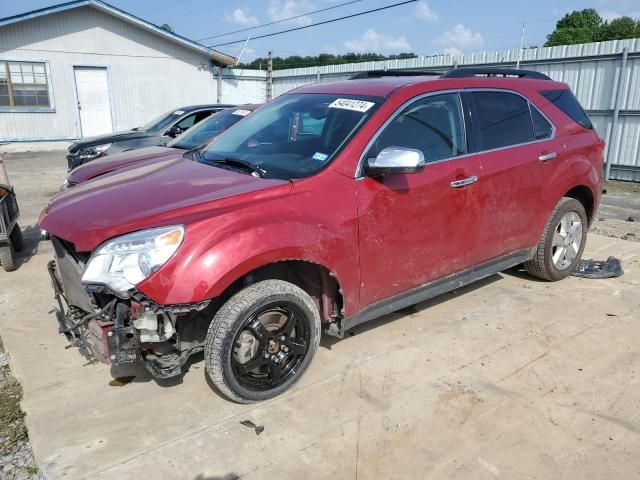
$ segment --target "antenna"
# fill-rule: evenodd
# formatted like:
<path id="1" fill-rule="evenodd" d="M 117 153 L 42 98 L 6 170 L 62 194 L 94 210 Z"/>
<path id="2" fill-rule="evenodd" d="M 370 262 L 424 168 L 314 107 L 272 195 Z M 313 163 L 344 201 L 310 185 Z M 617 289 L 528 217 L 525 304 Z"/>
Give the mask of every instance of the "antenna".
<path id="1" fill-rule="evenodd" d="M 251 37 L 249 35 L 246 40 L 241 50 L 238 55 L 235 66 L 237 67 L 239 65 L 240 61 L 241 58 L 244 52 Z"/>
<path id="2" fill-rule="evenodd" d="M 521 61 L 524 43 L 525 31 L 525 23 L 523 20 L 522 27 L 522 28 L 520 40 L 520 44 L 518 54 L 518 58 L 516 66 L 516 69 L 519 69 Z"/>

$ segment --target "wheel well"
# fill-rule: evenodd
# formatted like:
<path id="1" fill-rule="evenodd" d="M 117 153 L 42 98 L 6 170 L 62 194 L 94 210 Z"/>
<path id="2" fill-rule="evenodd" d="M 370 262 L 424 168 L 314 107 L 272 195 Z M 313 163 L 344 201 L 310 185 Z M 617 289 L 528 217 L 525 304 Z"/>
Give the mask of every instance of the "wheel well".
<path id="1" fill-rule="evenodd" d="M 333 322 L 343 314 L 343 304 L 342 291 L 334 274 L 324 266 L 311 262 L 299 260 L 287 260 L 266 265 L 248 273 L 236 281 L 228 288 L 223 297 L 228 298 L 244 287 L 257 282 L 270 279 L 277 279 L 289 282 L 301 288 L 312 297 L 317 306 L 322 322 Z"/>
<path id="2" fill-rule="evenodd" d="M 573 198 L 581 202 L 585 209 L 589 223 L 591 223 L 592 217 L 594 213 L 594 197 L 592 192 L 590 188 L 584 185 L 580 185 L 573 188 L 563 196 Z"/>

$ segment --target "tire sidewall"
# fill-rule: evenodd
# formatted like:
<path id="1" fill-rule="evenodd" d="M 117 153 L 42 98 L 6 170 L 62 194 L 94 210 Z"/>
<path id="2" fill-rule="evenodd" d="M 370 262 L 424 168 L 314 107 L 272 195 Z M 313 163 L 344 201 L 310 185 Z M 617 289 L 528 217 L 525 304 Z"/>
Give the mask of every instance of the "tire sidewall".
<path id="1" fill-rule="evenodd" d="M 564 279 L 576 270 L 585 247 L 589 227 L 586 213 L 582 204 L 578 201 L 574 199 L 568 199 L 561 207 L 557 209 L 550 221 L 551 225 L 547 232 L 544 245 L 545 250 L 544 255 L 546 264 L 545 266 L 550 277 L 553 281 Z M 553 238 L 558 224 L 563 216 L 570 212 L 575 212 L 580 218 L 582 222 L 582 236 L 580 248 L 571 266 L 564 270 L 559 270 L 555 265 L 553 259 L 552 250 Z"/>
<path id="2" fill-rule="evenodd" d="M 290 293 L 267 293 L 260 297 L 258 293 L 252 296 L 256 297 L 248 306 L 237 313 L 231 323 L 230 328 L 217 328 L 213 331 L 219 314 L 225 315 L 229 313 L 225 308 L 228 304 L 224 305 L 215 317 L 210 328 L 208 335 L 222 336 L 222 348 L 218 351 L 211 351 L 207 348 L 205 352 L 208 364 L 210 355 L 220 355 L 220 364 L 222 368 L 222 378 L 225 385 L 234 395 L 235 399 L 246 403 L 260 401 L 275 397 L 286 391 L 299 380 L 311 362 L 317 349 L 320 338 L 320 320 L 318 311 L 310 297 L 303 291 L 299 289 L 306 298 Z M 232 356 L 234 344 L 237 335 L 244 326 L 246 320 L 270 304 L 277 302 L 289 302 L 295 304 L 301 311 L 306 319 L 310 334 L 309 348 L 301 365 L 297 368 L 297 372 L 284 383 L 273 389 L 266 391 L 256 391 L 245 387 L 238 382 L 232 368 Z M 206 341 L 207 345 L 213 344 L 213 342 Z M 233 296 L 228 303 L 234 301 Z M 293 284 L 288 284 L 292 287 L 297 288 Z"/>

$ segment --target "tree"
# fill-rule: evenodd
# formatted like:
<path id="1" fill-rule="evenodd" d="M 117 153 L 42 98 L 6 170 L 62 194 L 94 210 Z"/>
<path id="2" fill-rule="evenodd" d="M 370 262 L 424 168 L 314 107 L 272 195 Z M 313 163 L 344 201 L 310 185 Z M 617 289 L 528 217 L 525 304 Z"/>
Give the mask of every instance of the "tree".
<path id="1" fill-rule="evenodd" d="M 635 20 L 627 16 L 618 18 L 606 23 L 600 28 L 599 41 L 614 40 L 633 38 L 640 37 L 640 20 Z"/>
<path id="2" fill-rule="evenodd" d="M 585 9 L 581 11 L 574 11 L 566 15 L 557 22 L 555 31 L 547 36 L 547 41 L 544 46 L 553 46 L 586 43 L 598 41 L 600 30 L 603 23 L 602 18 L 595 9 Z"/>
<path id="3" fill-rule="evenodd" d="M 160 29 L 161 28 L 171 33 L 174 33 L 174 31 L 172 27 L 168 24 L 164 23 L 166 24 L 161 25 Z"/>
<path id="4" fill-rule="evenodd" d="M 602 19 L 595 9 L 586 9 L 579 11 L 574 11 L 566 15 L 557 22 L 555 30 L 547 36 L 546 46 L 568 45 L 601 41 L 627 39 L 640 37 L 640 20 L 635 20 L 629 17 L 622 17 L 607 22 Z"/>
<path id="5" fill-rule="evenodd" d="M 316 56 L 290 56 L 285 58 L 277 57 L 273 58 L 273 70 L 292 68 L 297 68 L 351 63 L 382 60 L 414 58 L 418 56 L 413 53 L 403 53 L 385 56 L 380 54 L 372 53 L 348 53 L 341 55 L 323 53 Z M 267 58 L 257 58 L 251 62 L 239 65 L 242 68 L 259 68 L 267 64 Z"/>

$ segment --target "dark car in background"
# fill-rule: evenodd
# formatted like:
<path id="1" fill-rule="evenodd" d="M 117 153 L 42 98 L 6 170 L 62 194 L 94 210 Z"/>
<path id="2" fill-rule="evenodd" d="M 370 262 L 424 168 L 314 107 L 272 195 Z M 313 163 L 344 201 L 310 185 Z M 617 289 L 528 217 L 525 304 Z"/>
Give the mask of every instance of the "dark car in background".
<path id="1" fill-rule="evenodd" d="M 260 106 L 260 104 L 248 104 L 226 109 L 211 115 L 176 138 L 167 143 L 166 147 L 160 146 L 154 146 L 107 156 L 86 164 L 81 165 L 70 172 L 62 187 L 67 188 L 117 170 L 126 170 L 151 163 L 171 154 L 175 155 L 177 150 L 192 150 L 204 147 L 221 133 L 235 124 Z"/>
<path id="2" fill-rule="evenodd" d="M 155 118 L 143 126 L 134 128 L 130 130 L 81 139 L 70 146 L 67 153 L 68 170 L 72 170 L 78 166 L 104 156 L 150 146 L 162 146 L 194 125 L 213 114 L 234 106 L 221 104 L 210 104 L 189 106 L 169 111 Z"/>

